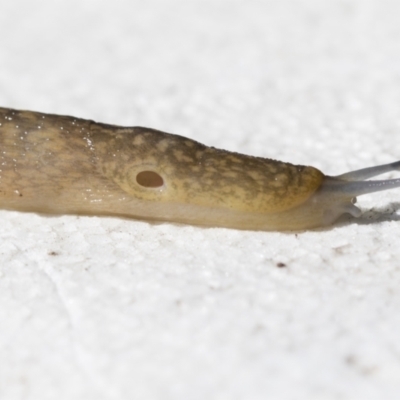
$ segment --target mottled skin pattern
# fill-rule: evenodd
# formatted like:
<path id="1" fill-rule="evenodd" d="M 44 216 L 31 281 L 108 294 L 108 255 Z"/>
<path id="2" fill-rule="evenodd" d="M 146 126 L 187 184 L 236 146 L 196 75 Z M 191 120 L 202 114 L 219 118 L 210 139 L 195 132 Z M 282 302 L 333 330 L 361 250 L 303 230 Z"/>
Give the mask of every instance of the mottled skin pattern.
<path id="1" fill-rule="evenodd" d="M 311 199 L 317 191 L 325 177 L 315 168 L 295 165 L 216 149 L 183 137 L 141 127 L 127 128 L 103 124 L 71 117 L 0 108 L 0 208 L 53 213 L 98 214 L 130 216 L 136 218 L 248 229 L 301 229 L 321 224 L 322 215 Z M 136 182 L 136 175 L 142 171 L 155 171 L 163 178 L 164 186 L 156 188 L 143 187 Z"/>
<path id="2" fill-rule="evenodd" d="M 286 210 L 304 202 L 320 185 L 323 175 L 317 170 L 311 167 L 296 166 L 280 162 L 238 154 L 213 148 L 183 137 L 141 127 L 129 128 L 120 128 L 97 124 L 92 124 L 90 137 L 97 156 L 101 161 L 103 174 L 119 184 L 126 192 L 137 198 L 155 201 L 175 201 L 199 205 L 206 207 L 220 207 L 245 211 L 254 211 L 268 213 Z M 150 190 L 140 187 L 135 181 L 136 174 L 144 169 L 155 170 L 165 178 L 166 190 Z"/>

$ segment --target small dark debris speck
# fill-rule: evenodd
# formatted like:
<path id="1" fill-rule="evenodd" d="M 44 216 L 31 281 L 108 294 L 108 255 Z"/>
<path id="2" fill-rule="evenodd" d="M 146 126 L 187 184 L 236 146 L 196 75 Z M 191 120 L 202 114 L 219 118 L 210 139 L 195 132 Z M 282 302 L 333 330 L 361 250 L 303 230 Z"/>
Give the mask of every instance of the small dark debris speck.
<path id="1" fill-rule="evenodd" d="M 283 268 L 287 266 L 285 263 L 284 263 L 280 262 L 276 264 L 278 266 L 276 267 Z"/>

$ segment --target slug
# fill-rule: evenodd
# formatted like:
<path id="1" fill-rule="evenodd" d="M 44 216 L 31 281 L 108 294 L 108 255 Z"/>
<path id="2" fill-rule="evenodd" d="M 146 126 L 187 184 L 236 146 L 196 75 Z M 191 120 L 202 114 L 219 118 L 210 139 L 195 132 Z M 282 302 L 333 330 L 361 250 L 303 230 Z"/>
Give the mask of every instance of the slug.
<path id="1" fill-rule="evenodd" d="M 180 136 L 142 127 L 120 127 L 71 117 L 0 108 L 0 208 L 14 210 L 56 214 L 115 215 L 140 219 L 252 230 L 303 230 L 332 224 L 340 215 L 348 213 L 357 218 L 362 213 L 354 204 L 358 195 L 399 187 L 400 179 L 364 181 L 369 178 L 390 171 L 400 169 L 400 161 L 384 165 L 358 170 L 334 177 L 326 176 L 316 168 L 291 164 L 217 149 Z"/>

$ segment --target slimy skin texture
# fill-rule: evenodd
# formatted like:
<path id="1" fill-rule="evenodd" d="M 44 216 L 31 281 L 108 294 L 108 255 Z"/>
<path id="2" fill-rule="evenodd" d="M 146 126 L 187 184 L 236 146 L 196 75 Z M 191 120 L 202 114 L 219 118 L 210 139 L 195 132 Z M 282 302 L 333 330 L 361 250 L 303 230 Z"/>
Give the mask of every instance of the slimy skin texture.
<path id="1" fill-rule="evenodd" d="M 390 182 L 391 187 L 395 187 L 398 180 L 357 182 L 352 179 L 362 175 L 359 171 L 338 177 L 327 177 L 314 167 L 302 166 L 215 149 L 184 137 L 142 127 L 119 127 L 71 117 L 0 108 L 0 208 L 54 214 L 115 215 L 148 220 L 255 230 L 300 230 L 330 224 L 345 212 L 357 216 L 361 213 L 353 204 L 355 195 L 390 188 L 388 187 L 365 191 L 371 182 Z M 363 184 L 361 193 L 354 189 L 354 183 Z"/>

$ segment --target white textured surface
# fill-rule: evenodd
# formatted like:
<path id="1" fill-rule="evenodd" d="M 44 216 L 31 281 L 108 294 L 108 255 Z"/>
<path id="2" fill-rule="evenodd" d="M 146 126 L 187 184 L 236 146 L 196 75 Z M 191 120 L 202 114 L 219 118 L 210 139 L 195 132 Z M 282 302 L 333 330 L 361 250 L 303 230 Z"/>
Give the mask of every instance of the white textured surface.
<path id="1" fill-rule="evenodd" d="M 54 217 L 0 211 L 0 399 L 172 399 L 176 400 L 233 399 L 400 399 L 400 251 L 399 190 L 359 198 L 365 213 L 359 221 L 344 222 L 326 230 L 292 234 L 252 232 L 140 222 L 110 218 L 62 216 Z M 312 1 L 175 1 L 52 1 L 30 2 L 21 0 L 3 3 L 0 15 L 0 104 L 4 106 L 74 115 L 112 123 L 148 126 L 189 136 L 210 145 L 317 166 L 325 172 L 332 174 L 400 159 L 400 3 L 396 1 Z"/>

